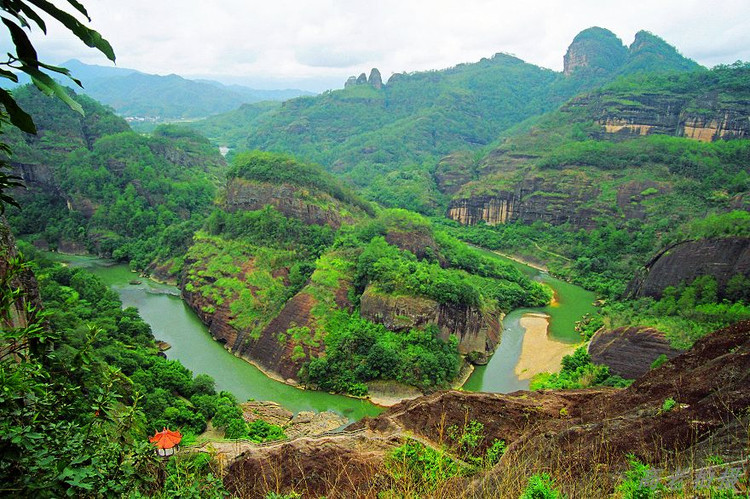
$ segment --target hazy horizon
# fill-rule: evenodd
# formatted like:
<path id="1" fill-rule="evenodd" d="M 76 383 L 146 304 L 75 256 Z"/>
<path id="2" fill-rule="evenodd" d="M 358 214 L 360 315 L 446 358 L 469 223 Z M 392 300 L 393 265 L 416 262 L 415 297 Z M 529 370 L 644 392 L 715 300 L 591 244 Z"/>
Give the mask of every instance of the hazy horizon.
<path id="1" fill-rule="evenodd" d="M 118 66 L 152 74 L 176 74 L 188 78 L 210 79 L 262 89 L 297 88 L 315 92 L 342 87 L 347 77 L 378 67 L 385 81 L 394 73 L 441 69 L 490 57 L 499 52 L 508 53 L 538 66 L 561 71 L 564 52 L 576 34 L 592 25 L 608 28 L 629 46 L 636 32 L 643 29 L 659 36 L 698 63 L 708 67 L 750 59 L 750 7 L 745 0 L 727 0 L 720 9 L 701 1 L 632 1 L 626 9 L 607 2 L 584 0 L 563 3 L 546 0 L 523 5 L 485 0 L 450 1 L 388 0 L 379 3 L 333 0 L 316 0 L 302 4 L 291 0 L 246 3 L 236 0 L 209 3 L 192 0 L 152 2 L 143 1 L 85 0 L 92 22 L 87 24 L 98 31 L 113 44 Z M 99 53 L 82 45 L 63 28 L 49 22 L 47 37 L 37 32 L 31 37 L 43 61 L 56 63 L 75 58 L 87 64 L 112 65 Z"/>

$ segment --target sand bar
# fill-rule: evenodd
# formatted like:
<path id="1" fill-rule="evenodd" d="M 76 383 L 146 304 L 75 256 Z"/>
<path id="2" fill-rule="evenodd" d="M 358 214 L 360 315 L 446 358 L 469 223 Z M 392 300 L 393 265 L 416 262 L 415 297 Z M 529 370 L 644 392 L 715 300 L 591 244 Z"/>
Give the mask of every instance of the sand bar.
<path id="1" fill-rule="evenodd" d="M 525 333 L 523 338 L 521 355 L 515 369 L 515 374 L 522 380 L 529 379 L 540 372 L 559 372 L 562 357 L 573 352 L 578 345 L 556 341 L 548 337 L 549 315 L 537 313 L 529 313 L 523 315 L 519 322 L 521 327 L 525 328 Z"/>

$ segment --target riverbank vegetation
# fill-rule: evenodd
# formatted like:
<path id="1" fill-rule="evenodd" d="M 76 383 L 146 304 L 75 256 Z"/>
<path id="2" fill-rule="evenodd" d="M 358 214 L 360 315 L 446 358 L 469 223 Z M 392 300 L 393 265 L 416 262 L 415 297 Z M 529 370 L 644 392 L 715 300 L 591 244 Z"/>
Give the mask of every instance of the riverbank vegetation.
<path id="1" fill-rule="evenodd" d="M 22 250 L 32 259 L 30 264 L 13 261 L 2 285 L 4 297 L 17 297 L 20 290 L 10 291 L 7 284 L 25 265 L 35 272 L 45 311 L 29 309 L 32 320 L 23 327 L 2 330 L 4 346 L 9 340 L 29 346 L 21 361 L 0 361 L 0 375 L 5 381 L 0 403 L 0 447 L 11 460 L 4 460 L 0 470 L 4 490 L 26 491 L 35 495 L 92 494 L 117 495 L 138 491 L 149 494 L 161 489 L 181 493 L 192 491 L 202 496 L 220 494 L 223 487 L 205 458 L 185 456 L 170 464 L 163 475 L 148 437 L 165 426 L 183 432 L 186 442 L 205 430 L 208 421 L 225 433 L 226 438 L 262 441 L 284 438 L 283 429 L 260 420 L 247 424 L 234 396 L 226 392 L 215 392 L 213 379 L 204 374 L 194 375 L 178 361 L 167 359 L 160 354 L 150 328 L 132 307 L 123 309 L 118 296 L 95 276 L 82 269 L 74 269 L 46 260 L 29 245 L 20 243 Z"/>
<path id="2" fill-rule="evenodd" d="M 150 138 L 133 133 L 125 121 L 100 104 L 85 96 L 71 95 L 87 111 L 85 116 L 79 115 L 57 100 L 46 96 L 31 86 L 15 89 L 14 96 L 35 118 L 40 136 L 31 136 L 14 129 L 8 131 L 7 139 L 13 152 L 13 161 L 36 174 L 31 175 L 27 193 L 18 193 L 24 210 L 8 210 L 8 220 L 17 235 L 34 239 L 53 250 L 60 247 L 99 254 L 130 263 L 133 269 L 144 271 L 156 262 L 166 264 L 186 251 L 192 237 L 211 208 L 224 161 L 205 138 L 191 130 L 169 125 L 158 127 Z"/>

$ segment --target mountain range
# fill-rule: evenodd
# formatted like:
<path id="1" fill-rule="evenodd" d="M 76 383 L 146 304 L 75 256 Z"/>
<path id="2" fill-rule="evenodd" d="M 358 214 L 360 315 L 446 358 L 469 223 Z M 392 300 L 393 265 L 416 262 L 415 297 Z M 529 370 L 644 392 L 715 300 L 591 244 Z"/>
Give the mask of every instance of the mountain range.
<path id="1" fill-rule="evenodd" d="M 697 63 L 681 56 L 677 50 L 659 37 L 644 31 L 638 33 L 629 48 L 607 29 L 592 27 L 577 35 L 566 52 L 564 72 L 556 72 L 527 63 L 513 56 L 501 53 L 472 64 L 461 64 L 444 70 L 396 74 L 383 84 L 378 70 L 349 79 L 345 88 L 316 96 L 293 99 L 274 109 L 262 109 L 251 104 L 222 115 L 217 115 L 192 125 L 215 142 L 234 149 L 259 149 L 291 153 L 318 163 L 364 189 L 369 196 L 385 205 L 405 207 L 427 213 L 440 212 L 445 201 L 432 178 L 434 166 L 441 157 L 459 150 L 476 151 L 494 144 L 503 132 L 523 121 L 553 110 L 575 95 L 621 77 L 648 72 L 682 72 L 703 69 Z"/>
<path id="2" fill-rule="evenodd" d="M 226 85 L 217 81 L 201 79 L 197 80 L 188 79 L 175 74 L 165 75 L 148 74 L 134 69 L 85 64 L 74 58 L 59 65 L 70 70 L 75 77 L 83 82 L 83 89 L 77 88 L 76 90 L 112 107 L 118 113 L 132 123 L 198 119 L 232 110 L 244 104 L 265 101 L 282 101 L 312 93 L 296 89 L 268 90 L 256 89 L 240 85 Z M 28 79 L 22 81 L 20 83 L 28 83 Z"/>

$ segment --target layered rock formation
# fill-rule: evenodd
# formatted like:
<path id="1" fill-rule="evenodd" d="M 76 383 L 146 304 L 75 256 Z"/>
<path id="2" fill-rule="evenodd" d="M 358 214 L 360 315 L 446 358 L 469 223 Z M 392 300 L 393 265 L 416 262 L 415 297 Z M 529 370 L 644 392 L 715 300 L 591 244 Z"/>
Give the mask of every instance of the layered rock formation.
<path id="1" fill-rule="evenodd" d="M 390 330 L 403 331 L 413 328 L 423 328 L 432 324 L 439 328 L 441 340 L 447 341 L 452 334 L 459 339 L 458 350 L 463 355 L 468 355 L 479 364 L 486 364 L 500 340 L 502 329 L 499 313 L 485 313 L 474 307 L 457 305 L 441 304 L 425 297 L 395 296 L 381 293 L 369 285 L 360 299 L 360 312 L 363 317 L 386 326 Z"/>
<path id="2" fill-rule="evenodd" d="M 602 211 L 590 204 L 599 194 L 599 188 L 585 174 L 571 170 L 564 170 L 549 178 L 533 175 L 515 181 L 519 174 L 511 173 L 509 181 L 501 174 L 496 176 L 497 182 L 491 193 L 471 195 L 471 189 L 467 187 L 467 193 L 456 196 L 450 203 L 447 213 L 447 217 L 466 225 L 473 225 L 481 221 L 491 225 L 520 221 L 529 224 L 539 220 L 557 225 L 567 223 L 584 228 L 593 228 L 595 224 L 594 217 Z"/>
<path id="3" fill-rule="evenodd" d="M 738 100 L 734 101 L 720 100 L 707 96 L 700 102 L 683 95 L 648 93 L 627 96 L 627 102 L 623 101 L 624 97 L 618 94 L 604 92 L 575 99 L 569 104 L 569 108 L 587 107 L 592 116 L 602 127 L 603 133 L 600 138 L 613 134 L 622 137 L 641 136 L 655 134 L 670 135 L 708 142 L 724 139 L 750 138 L 750 126 L 747 117 L 750 112 L 750 102 Z M 699 111 L 695 110 L 698 105 L 703 108 Z"/>
<path id="4" fill-rule="evenodd" d="M 733 276 L 740 274 L 750 278 L 750 238 L 733 237 L 720 239 L 707 239 L 683 242 L 666 249 L 647 263 L 643 272 L 629 284 L 628 292 L 632 295 L 660 298 L 665 288 L 691 282 L 697 277 L 709 275 L 717 279 L 719 298 L 721 298 L 728 282 Z"/>
<path id="5" fill-rule="evenodd" d="M 339 228 L 342 223 L 351 223 L 355 220 L 350 211 L 353 207 L 347 206 L 326 193 L 320 192 L 311 193 L 309 189 L 287 184 L 273 184 L 247 180 L 236 177 L 228 181 L 224 205 L 225 209 L 230 212 L 241 210 L 251 211 L 258 210 L 270 205 L 288 217 L 301 220 L 308 224 L 327 225 L 335 229 Z"/>
<path id="6" fill-rule="evenodd" d="M 676 357 L 681 351 L 671 347 L 669 342 L 663 333 L 649 327 L 623 327 L 612 330 L 600 330 L 592 338 L 588 348 L 593 363 L 608 365 L 611 373 L 627 379 L 636 379 L 649 372 L 652 364 L 659 356 L 664 355 L 669 359 Z"/>

